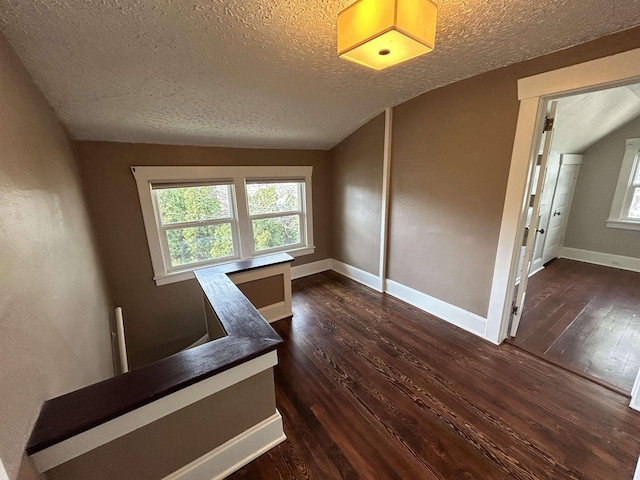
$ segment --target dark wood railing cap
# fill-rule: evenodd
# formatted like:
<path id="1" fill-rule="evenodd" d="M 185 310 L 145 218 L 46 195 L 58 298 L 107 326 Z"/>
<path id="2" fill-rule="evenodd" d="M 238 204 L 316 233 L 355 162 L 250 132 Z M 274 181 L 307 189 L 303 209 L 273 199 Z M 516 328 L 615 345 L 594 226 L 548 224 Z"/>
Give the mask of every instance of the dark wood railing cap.
<path id="1" fill-rule="evenodd" d="M 290 262 L 294 259 L 285 252 L 249 260 L 235 262 L 206 268 L 195 271 L 196 277 L 204 293 L 226 332 L 227 336 L 178 353 L 149 365 L 46 401 L 43 405 L 26 448 L 27 453 L 31 455 L 42 450 L 182 389 L 276 349 L 283 341 L 230 279 L 228 275 Z"/>

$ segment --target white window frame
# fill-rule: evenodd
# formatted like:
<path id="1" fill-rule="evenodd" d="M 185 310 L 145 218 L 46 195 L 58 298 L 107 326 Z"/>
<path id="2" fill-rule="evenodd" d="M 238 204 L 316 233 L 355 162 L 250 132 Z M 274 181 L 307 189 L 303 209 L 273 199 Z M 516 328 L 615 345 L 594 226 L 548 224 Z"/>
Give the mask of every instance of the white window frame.
<path id="1" fill-rule="evenodd" d="M 219 182 L 211 183 L 213 185 L 217 184 L 227 186 L 229 198 L 230 216 L 224 218 L 199 221 L 188 221 L 164 225 L 162 222 L 157 195 L 151 195 L 154 209 L 155 219 L 158 234 L 161 245 L 161 252 L 167 273 L 184 270 L 186 268 L 196 269 L 199 266 L 209 266 L 212 262 L 221 263 L 237 260 L 239 256 L 238 222 L 237 207 L 235 203 L 235 185 L 229 181 Z M 185 265 L 172 266 L 168 242 L 167 231 L 178 228 L 187 228 L 221 224 L 230 224 L 232 235 L 232 239 L 234 254 L 232 255 L 213 260 L 206 260 Z M 166 186 L 163 188 L 175 188 L 191 186 L 201 186 L 196 183 L 191 185 L 180 184 L 176 183 L 170 187 Z"/>
<path id="2" fill-rule="evenodd" d="M 266 255 L 270 253 L 275 253 L 283 251 L 293 250 L 304 247 L 307 243 L 306 238 L 306 230 L 304 226 L 306 223 L 306 199 L 304 193 L 306 189 L 301 181 L 298 185 L 298 197 L 300 200 L 300 206 L 299 210 L 273 213 L 251 215 L 247 208 L 248 221 L 251 228 L 251 250 L 253 256 Z M 291 245 L 287 245 L 263 250 L 256 250 L 253 232 L 253 220 L 265 219 L 289 216 L 295 216 L 299 217 L 299 222 L 301 229 L 301 238 L 299 243 Z M 292 180 L 278 179 L 277 181 L 261 179 L 251 179 L 247 178 L 245 182 L 247 184 L 282 183 L 292 182 Z"/>
<path id="3" fill-rule="evenodd" d="M 640 219 L 632 218 L 629 217 L 629 212 L 631 205 L 633 191 L 639 187 L 633 184 L 634 179 L 640 166 L 640 138 L 635 138 L 631 139 L 627 139 L 625 145 L 625 151 L 613 200 L 609 217 L 606 223 L 607 227 L 621 229 L 636 230 L 640 230 Z"/>
<path id="4" fill-rule="evenodd" d="M 313 253 L 315 249 L 313 241 L 312 188 L 312 166 L 256 166 L 252 167 L 210 166 L 135 166 L 131 168 L 136 182 L 156 285 L 161 285 L 194 278 L 193 271 L 208 266 L 266 255 L 278 252 L 286 252 L 295 257 Z M 231 183 L 232 223 L 235 256 L 231 258 L 220 259 L 180 266 L 172 267 L 158 208 L 155 202 L 151 187 L 155 184 L 192 184 L 219 183 Z M 300 213 L 301 223 L 301 244 L 281 247 L 255 252 L 251 219 L 249 215 L 246 192 L 246 182 L 273 182 L 279 180 L 284 182 L 294 180 L 303 183 Z M 279 213 L 267 216 L 279 216 Z"/>

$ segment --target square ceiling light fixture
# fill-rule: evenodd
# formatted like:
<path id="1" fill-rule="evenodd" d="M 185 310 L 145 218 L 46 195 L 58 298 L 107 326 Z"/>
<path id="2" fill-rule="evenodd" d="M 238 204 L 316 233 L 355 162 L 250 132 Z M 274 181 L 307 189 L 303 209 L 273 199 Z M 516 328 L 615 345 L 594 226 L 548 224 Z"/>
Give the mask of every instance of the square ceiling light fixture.
<path id="1" fill-rule="evenodd" d="M 358 0 L 338 14 L 338 53 L 341 57 L 377 70 L 380 70 L 432 51 L 434 47 L 437 11 L 437 7 L 431 0 Z"/>

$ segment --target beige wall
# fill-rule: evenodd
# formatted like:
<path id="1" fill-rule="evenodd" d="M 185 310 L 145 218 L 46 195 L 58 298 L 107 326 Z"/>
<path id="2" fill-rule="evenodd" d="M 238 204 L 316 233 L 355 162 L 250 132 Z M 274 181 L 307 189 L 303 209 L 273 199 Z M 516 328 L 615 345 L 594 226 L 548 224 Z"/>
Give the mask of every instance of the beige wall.
<path id="1" fill-rule="evenodd" d="M 332 232 L 333 258 L 366 271 L 375 275 L 379 275 L 380 234 L 384 145 L 385 115 L 381 114 L 363 126 L 331 150 L 332 218 Z"/>
<path id="2" fill-rule="evenodd" d="M 155 480 L 163 478 L 220 446 L 276 413 L 273 371 L 269 369 L 197 402 L 58 466 L 46 473 L 48 480 Z"/>
<path id="3" fill-rule="evenodd" d="M 240 149 L 112 143 L 106 142 L 76 142 L 81 173 L 91 214 L 94 221 L 109 286 L 115 303 L 123 307 L 130 365 L 135 368 L 172 354 L 196 340 L 205 333 L 202 294 L 195 279 L 162 286 L 155 285 L 135 181 L 129 166 L 143 165 L 313 165 L 313 203 L 315 254 L 297 258 L 293 265 L 329 258 L 331 253 L 328 152 L 320 151 Z"/>
<path id="4" fill-rule="evenodd" d="M 82 195 L 73 153 L 66 134 L 45 100 L 4 38 L 0 35 L 0 251 L 0 428 L 0 457 L 11 479 L 25 479 L 38 477 L 29 460 L 23 457 L 24 448 L 43 401 L 113 375 L 109 322 L 112 305 L 107 296 Z"/>
<path id="5" fill-rule="evenodd" d="M 577 182 L 573 201 L 568 221 L 564 245 L 573 248 L 640 258 L 640 231 L 607 228 L 606 224 L 610 211 L 625 150 L 625 141 L 630 138 L 640 138 L 640 116 L 634 120 L 621 127 L 586 150 L 584 156 Z"/>
<path id="6" fill-rule="evenodd" d="M 569 49 L 493 71 L 434 90 L 402 104 L 394 109 L 391 200 L 388 270 L 391 279 L 476 314 L 486 316 L 518 111 L 517 79 L 608 55 L 640 46 L 640 28 L 636 28 Z"/>
<path id="7" fill-rule="evenodd" d="M 275 276 L 251 281 L 237 285 L 240 291 L 250 300 L 254 307 L 258 309 L 272 305 L 281 302 L 285 301 L 284 284 L 284 276 L 281 274 Z"/>

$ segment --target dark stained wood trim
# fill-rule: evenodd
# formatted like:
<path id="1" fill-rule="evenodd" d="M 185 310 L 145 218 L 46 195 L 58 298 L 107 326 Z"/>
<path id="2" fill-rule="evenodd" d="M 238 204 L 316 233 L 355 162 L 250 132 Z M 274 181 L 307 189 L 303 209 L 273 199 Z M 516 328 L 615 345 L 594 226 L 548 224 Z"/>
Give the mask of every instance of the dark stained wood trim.
<path id="1" fill-rule="evenodd" d="M 292 262 L 293 258 L 285 252 L 249 260 L 230 263 L 197 270 L 195 275 L 208 301 L 225 329 L 227 336 L 176 354 L 152 364 L 46 401 L 43 405 L 26 448 L 27 453 L 31 455 L 189 386 L 274 350 L 283 342 L 280 337 L 230 279 L 227 275 Z"/>

